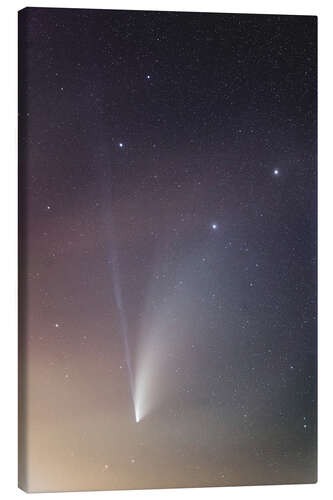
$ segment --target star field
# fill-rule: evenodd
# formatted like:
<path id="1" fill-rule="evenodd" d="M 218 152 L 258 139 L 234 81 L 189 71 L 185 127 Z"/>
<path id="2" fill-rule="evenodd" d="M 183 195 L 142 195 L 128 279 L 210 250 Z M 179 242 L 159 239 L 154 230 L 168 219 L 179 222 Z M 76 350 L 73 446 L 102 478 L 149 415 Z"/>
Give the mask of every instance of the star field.
<path id="1" fill-rule="evenodd" d="M 20 162 L 21 266 L 21 301 L 24 380 L 27 466 L 21 468 L 27 490 L 38 491 L 149 488 L 312 482 L 316 480 L 316 262 L 316 21 L 315 17 L 27 8 L 20 12 L 19 149 Z"/>

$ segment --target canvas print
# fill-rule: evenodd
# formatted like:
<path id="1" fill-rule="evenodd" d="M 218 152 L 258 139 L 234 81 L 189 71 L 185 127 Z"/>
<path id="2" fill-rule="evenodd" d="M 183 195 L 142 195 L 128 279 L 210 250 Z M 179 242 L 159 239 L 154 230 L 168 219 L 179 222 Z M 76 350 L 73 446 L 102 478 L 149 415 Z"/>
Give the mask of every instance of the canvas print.
<path id="1" fill-rule="evenodd" d="M 29 8 L 19 11 L 19 486 L 26 491 L 33 492 L 313 483 L 317 476 L 317 363 L 316 306 L 317 260 L 316 239 L 317 97 L 317 18 L 300 16 Z"/>

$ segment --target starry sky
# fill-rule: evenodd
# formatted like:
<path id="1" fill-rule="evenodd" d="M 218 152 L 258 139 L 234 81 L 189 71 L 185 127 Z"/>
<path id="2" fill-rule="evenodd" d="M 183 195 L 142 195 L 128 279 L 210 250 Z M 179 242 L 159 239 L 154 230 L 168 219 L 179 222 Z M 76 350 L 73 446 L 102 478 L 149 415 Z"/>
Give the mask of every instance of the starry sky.
<path id="1" fill-rule="evenodd" d="M 25 490 L 38 491 L 184 487 L 315 482 L 316 478 L 316 331 L 317 232 L 316 195 L 317 30 L 316 17 L 27 8 L 19 13 L 20 306 L 20 447 L 20 484 Z"/>

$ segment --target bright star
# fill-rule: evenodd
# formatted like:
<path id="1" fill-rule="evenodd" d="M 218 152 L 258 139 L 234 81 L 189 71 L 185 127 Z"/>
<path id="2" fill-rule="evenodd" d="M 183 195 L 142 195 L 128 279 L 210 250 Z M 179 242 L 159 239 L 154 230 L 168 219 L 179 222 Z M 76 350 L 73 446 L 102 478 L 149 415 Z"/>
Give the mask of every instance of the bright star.
<path id="1" fill-rule="evenodd" d="M 122 149 L 124 145 L 121 141 L 119 144 L 120 149 L 121 147 Z"/>
<path id="2" fill-rule="evenodd" d="M 214 224 L 211 224 L 211 228 L 214 230 L 217 230 L 218 227 L 216 223 L 212 223 Z"/>
<path id="3" fill-rule="evenodd" d="M 150 73 L 149 75 L 148 73 L 146 76 L 147 79 L 150 79 L 151 77 Z"/>
<path id="4" fill-rule="evenodd" d="M 273 173 L 274 173 L 275 176 L 279 175 L 279 170 L 278 169 L 274 169 Z"/>

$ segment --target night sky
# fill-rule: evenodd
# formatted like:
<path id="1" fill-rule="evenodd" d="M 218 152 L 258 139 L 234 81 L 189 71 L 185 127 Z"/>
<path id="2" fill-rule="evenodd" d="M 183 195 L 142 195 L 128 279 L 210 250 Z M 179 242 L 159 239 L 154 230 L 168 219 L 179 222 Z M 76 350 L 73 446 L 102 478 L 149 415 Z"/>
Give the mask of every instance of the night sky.
<path id="1" fill-rule="evenodd" d="M 316 478 L 316 124 L 316 17 L 28 8 L 20 12 L 19 145 L 20 168 L 21 388 L 21 487 L 34 491 L 149 488 L 314 482 Z"/>

